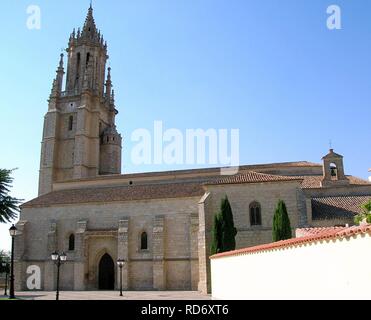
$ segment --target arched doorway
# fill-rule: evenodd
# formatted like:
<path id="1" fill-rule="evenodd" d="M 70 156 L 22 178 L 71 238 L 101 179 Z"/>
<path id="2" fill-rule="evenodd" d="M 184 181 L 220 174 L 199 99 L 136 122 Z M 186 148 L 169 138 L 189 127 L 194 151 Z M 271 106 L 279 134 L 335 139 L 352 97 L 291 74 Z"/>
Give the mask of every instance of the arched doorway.
<path id="1" fill-rule="evenodd" d="M 114 286 L 115 276 L 114 278 L 115 271 L 114 262 L 110 255 L 109 254 L 105 254 L 101 259 L 99 265 L 99 290 L 114 290 Z"/>

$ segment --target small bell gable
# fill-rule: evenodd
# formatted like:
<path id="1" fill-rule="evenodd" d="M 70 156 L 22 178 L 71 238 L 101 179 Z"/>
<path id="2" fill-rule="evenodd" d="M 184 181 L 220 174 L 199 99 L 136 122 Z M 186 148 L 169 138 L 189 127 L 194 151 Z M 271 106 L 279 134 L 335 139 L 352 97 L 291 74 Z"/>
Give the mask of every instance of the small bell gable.
<path id="1" fill-rule="evenodd" d="M 344 168 L 343 160 L 343 156 L 339 154 L 335 153 L 331 148 L 328 154 L 322 158 L 323 162 L 323 176 L 322 185 L 323 187 L 330 186 L 345 185 L 349 184 L 349 181 L 345 175 Z"/>

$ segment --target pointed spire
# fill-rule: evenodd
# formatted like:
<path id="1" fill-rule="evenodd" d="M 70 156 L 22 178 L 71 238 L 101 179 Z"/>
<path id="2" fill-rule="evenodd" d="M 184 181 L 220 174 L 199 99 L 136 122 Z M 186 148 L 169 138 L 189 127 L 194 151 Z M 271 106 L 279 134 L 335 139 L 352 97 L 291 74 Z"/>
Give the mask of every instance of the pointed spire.
<path id="1" fill-rule="evenodd" d="M 108 72 L 107 81 L 111 82 L 111 67 L 108 67 Z"/>
<path id="2" fill-rule="evenodd" d="M 108 72 L 106 84 L 106 97 L 108 101 L 110 101 L 111 95 L 112 84 L 111 77 L 111 67 L 108 67 Z"/>
<path id="3" fill-rule="evenodd" d="M 54 79 L 53 82 L 51 93 L 50 97 L 53 98 L 57 97 L 58 95 L 58 86 L 57 79 Z"/>
<path id="4" fill-rule="evenodd" d="M 82 36 L 93 40 L 94 39 L 97 37 L 97 29 L 93 15 L 93 11 L 92 4 L 90 4 L 85 22 L 82 33 Z"/>
<path id="5" fill-rule="evenodd" d="M 64 61 L 63 62 L 64 57 L 64 54 L 62 53 L 61 52 L 60 59 L 58 70 L 59 72 L 62 68 L 63 71 L 63 67 Z"/>
<path id="6" fill-rule="evenodd" d="M 115 100 L 115 92 L 116 91 L 112 90 L 112 97 L 111 97 L 113 104 Z"/>
<path id="7" fill-rule="evenodd" d="M 53 81 L 52 91 L 51 96 L 53 97 L 57 97 L 61 93 L 63 84 L 64 70 L 64 64 L 63 60 L 64 56 L 61 52 L 59 64 L 56 73 L 56 77 Z"/>

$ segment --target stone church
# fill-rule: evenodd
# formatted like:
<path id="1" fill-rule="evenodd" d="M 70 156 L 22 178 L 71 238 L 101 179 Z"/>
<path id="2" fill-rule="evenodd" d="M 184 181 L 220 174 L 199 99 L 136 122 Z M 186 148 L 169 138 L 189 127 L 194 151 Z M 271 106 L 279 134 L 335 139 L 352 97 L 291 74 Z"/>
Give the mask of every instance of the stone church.
<path id="1" fill-rule="evenodd" d="M 116 107 L 110 72 L 106 67 L 108 57 L 107 46 L 94 21 L 92 8 L 90 7 L 82 30 L 73 31 L 69 39 L 66 76 L 62 54 L 50 96 L 48 110 L 45 116 L 40 165 L 39 198 L 23 204 L 15 243 L 16 285 L 18 290 L 27 290 L 27 267 L 38 266 L 41 271 L 41 290 L 56 290 L 56 269 L 50 256 L 53 251 L 66 252 L 68 259 L 62 266 L 60 285 L 63 290 L 112 290 L 118 287 L 119 272 L 116 261 L 124 258 L 123 284 L 124 290 L 197 290 L 207 293 L 210 289 L 210 246 L 212 221 L 223 197 L 228 194 L 238 232 L 236 241 L 239 248 L 272 242 L 271 226 L 275 207 L 280 198 L 286 202 L 292 227 L 325 226 L 352 224 L 354 215 L 358 213 L 362 204 L 371 198 L 371 184 L 367 181 L 345 174 L 342 156 L 332 150 L 317 164 L 304 161 L 242 166 L 236 176 L 220 176 L 220 168 L 136 174 L 121 174 L 122 138 L 115 125 Z"/>

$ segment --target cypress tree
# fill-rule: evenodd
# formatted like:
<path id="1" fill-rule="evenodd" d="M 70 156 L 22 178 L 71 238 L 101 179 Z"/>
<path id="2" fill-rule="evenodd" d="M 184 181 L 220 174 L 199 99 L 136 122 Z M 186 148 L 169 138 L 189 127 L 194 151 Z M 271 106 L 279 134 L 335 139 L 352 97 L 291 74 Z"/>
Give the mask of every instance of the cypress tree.
<path id="1" fill-rule="evenodd" d="M 236 246 L 235 236 L 237 235 L 237 231 L 234 225 L 233 215 L 231 207 L 227 196 L 222 200 L 221 205 L 221 213 L 220 211 L 221 219 L 221 226 L 222 234 L 221 238 L 222 244 L 222 252 L 225 252 L 235 250 Z"/>
<path id="2" fill-rule="evenodd" d="M 226 196 L 221 202 L 220 212 L 214 216 L 212 231 L 211 253 L 212 255 L 216 254 L 230 251 L 235 250 L 236 246 L 235 238 L 237 231 L 234 225 L 233 215 L 231 207 L 229 201 Z"/>
<path id="3" fill-rule="evenodd" d="M 288 215 L 286 206 L 284 201 L 280 200 L 279 201 L 276 208 L 275 213 L 273 220 L 273 242 L 290 239 L 292 238 L 292 232 L 289 217 Z"/>

